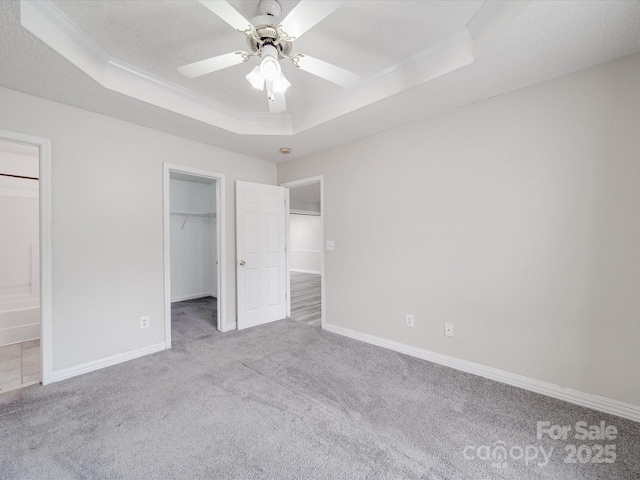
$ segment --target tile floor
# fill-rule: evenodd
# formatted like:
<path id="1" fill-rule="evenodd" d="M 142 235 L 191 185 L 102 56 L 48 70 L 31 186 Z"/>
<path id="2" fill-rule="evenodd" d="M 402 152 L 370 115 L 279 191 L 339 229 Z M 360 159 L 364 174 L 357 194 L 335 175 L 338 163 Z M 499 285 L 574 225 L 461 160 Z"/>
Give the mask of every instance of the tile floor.
<path id="1" fill-rule="evenodd" d="M 40 363 L 40 339 L 3 346 L 0 346 L 0 393 L 20 387 L 41 381 Z"/>

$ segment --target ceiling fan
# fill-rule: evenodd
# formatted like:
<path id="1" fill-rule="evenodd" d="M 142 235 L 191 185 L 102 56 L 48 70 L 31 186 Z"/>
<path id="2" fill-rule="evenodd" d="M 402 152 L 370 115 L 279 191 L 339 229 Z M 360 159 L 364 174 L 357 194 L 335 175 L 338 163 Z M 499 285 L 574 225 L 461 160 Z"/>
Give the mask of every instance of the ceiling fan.
<path id="1" fill-rule="evenodd" d="M 260 58 L 260 63 L 245 77 L 253 87 L 260 90 L 266 90 L 269 107 L 272 114 L 286 111 L 285 91 L 290 85 L 283 73 L 279 60 L 286 57 L 296 67 L 344 87 L 352 87 L 360 81 L 360 77 L 352 72 L 302 53 L 292 54 L 294 41 L 342 5 L 345 0 L 301 0 L 286 17 L 280 22 L 281 7 L 277 0 L 261 0 L 259 5 L 260 15 L 248 21 L 225 0 L 199 0 L 203 5 L 239 32 L 245 35 L 250 51 L 237 51 L 217 56 L 180 67 L 178 71 L 187 77 L 194 78 L 248 61 L 254 56 Z"/>

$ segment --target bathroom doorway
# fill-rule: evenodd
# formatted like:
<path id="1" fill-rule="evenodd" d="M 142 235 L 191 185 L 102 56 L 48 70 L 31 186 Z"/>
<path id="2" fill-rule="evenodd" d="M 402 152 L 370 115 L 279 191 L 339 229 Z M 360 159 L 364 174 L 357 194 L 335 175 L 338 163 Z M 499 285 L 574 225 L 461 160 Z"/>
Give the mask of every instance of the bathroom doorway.
<path id="1" fill-rule="evenodd" d="M 51 348 L 51 272 L 50 199 L 50 140 L 0 130 L 0 236 L 0 393 L 40 383 L 50 383 L 52 375 Z"/>

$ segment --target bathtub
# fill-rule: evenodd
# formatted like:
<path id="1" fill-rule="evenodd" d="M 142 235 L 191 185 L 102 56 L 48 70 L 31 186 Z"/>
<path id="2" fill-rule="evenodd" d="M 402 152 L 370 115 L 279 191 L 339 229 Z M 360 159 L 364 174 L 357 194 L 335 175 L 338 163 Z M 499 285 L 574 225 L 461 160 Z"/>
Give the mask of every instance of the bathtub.
<path id="1" fill-rule="evenodd" d="M 17 302 L 10 304 L 0 305 L 0 346 L 15 343 L 36 339 L 40 338 L 40 309 L 39 305 L 33 305 L 33 302 Z"/>

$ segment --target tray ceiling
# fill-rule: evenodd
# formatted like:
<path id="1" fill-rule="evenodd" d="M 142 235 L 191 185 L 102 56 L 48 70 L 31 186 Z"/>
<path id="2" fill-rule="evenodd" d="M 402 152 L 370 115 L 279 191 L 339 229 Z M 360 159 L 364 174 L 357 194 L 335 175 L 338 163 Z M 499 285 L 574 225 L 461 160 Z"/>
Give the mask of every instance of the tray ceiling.
<path id="1" fill-rule="evenodd" d="M 640 51 L 640 1 L 603 2 L 401 1 L 348 1 L 295 42 L 295 51 L 306 53 L 361 75 L 361 83 L 347 90 L 298 69 L 285 59 L 281 61 L 283 70 L 292 85 L 287 92 L 287 112 L 269 114 L 264 92 L 253 89 L 243 77 L 257 64 L 257 59 L 194 79 L 185 78 L 176 71 L 179 66 L 224 53 L 247 49 L 246 39 L 197 1 L 60 1 L 2 2 L 2 44 L 19 52 L 1 60 L 0 85 L 23 91 L 276 162 L 294 158 L 366 135 L 612 59 Z M 248 20 L 258 14 L 258 1 L 230 1 Z M 282 0 L 282 19 L 294 8 L 298 1 Z M 32 73 L 53 70 L 50 84 Z M 292 154 L 284 158 L 277 150 L 282 146 L 292 146 Z"/>

